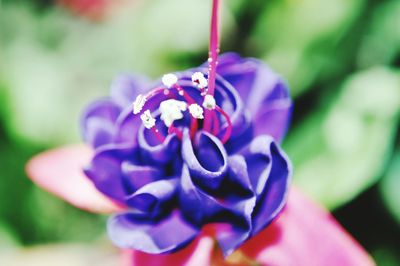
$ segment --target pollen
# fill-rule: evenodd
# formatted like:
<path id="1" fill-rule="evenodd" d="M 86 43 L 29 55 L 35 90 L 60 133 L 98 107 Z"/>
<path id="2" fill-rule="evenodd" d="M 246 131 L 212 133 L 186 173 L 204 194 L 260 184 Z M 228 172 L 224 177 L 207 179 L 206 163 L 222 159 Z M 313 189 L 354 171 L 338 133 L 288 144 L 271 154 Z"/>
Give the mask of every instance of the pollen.
<path id="1" fill-rule="evenodd" d="M 203 113 L 203 109 L 200 105 L 196 104 L 192 104 L 190 105 L 189 106 L 189 111 L 192 116 L 197 119 L 202 119 L 204 118 Z"/>
<path id="2" fill-rule="evenodd" d="M 203 103 L 203 107 L 209 110 L 211 110 L 215 109 L 216 104 L 216 100 L 215 99 L 212 95 L 208 94 L 206 95 L 205 95 Z"/>
<path id="3" fill-rule="evenodd" d="M 150 110 L 146 110 L 140 117 L 144 125 L 147 129 L 150 129 L 154 127 L 155 125 L 156 120 L 153 118 L 150 112 Z"/>
<path id="4" fill-rule="evenodd" d="M 139 94 L 136 98 L 132 105 L 133 105 L 133 113 L 136 114 L 140 113 L 142 109 L 146 102 L 146 98 L 143 95 Z"/>
<path id="5" fill-rule="evenodd" d="M 192 76 L 192 81 L 194 85 L 200 89 L 203 89 L 207 87 L 208 86 L 208 82 L 203 73 L 199 72 L 195 72 Z"/>
<path id="6" fill-rule="evenodd" d="M 169 73 L 170 74 L 165 74 L 162 78 L 162 82 L 166 87 L 170 88 L 177 83 L 178 79 L 178 78 L 175 74 Z"/>
<path id="7" fill-rule="evenodd" d="M 173 99 L 162 101 L 159 107 L 160 113 L 161 113 L 161 117 L 160 117 L 164 122 L 167 127 L 170 127 L 175 120 L 178 120 L 183 118 L 183 114 L 182 112 L 187 110 L 187 104 L 186 102 Z"/>

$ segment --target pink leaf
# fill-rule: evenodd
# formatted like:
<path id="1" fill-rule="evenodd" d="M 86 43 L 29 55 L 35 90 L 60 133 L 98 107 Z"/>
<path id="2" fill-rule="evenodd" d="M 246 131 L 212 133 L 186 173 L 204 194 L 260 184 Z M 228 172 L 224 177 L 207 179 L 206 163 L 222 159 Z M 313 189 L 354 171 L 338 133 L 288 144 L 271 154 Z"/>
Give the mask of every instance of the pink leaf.
<path id="1" fill-rule="evenodd" d="M 253 258 L 263 265 L 304 265 L 311 266 L 315 265 L 334 266 L 339 265 L 343 266 L 358 265 L 368 266 L 375 264 L 372 260 L 359 244 L 347 233 L 329 213 L 307 198 L 296 189 L 292 189 L 289 195 L 287 206 L 279 218 L 272 224 L 255 237 L 246 243 L 240 250 L 249 257 Z"/>
<path id="2" fill-rule="evenodd" d="M 69 203 L 77 207 L 91 212 L 100 213 L 111 213 L 122 209 L 121 207 L 99 192 L 88 178 L 84 174 L 82 170 L 85 165 L 89 163 L 93 153 L 91 148 L 83 144 L 76 144 L 47 151 L 37 155 L 30 160 L 26 166 L 26 171 L 31 180 L 39 186 L 51 193 L 63 199 Z"/>

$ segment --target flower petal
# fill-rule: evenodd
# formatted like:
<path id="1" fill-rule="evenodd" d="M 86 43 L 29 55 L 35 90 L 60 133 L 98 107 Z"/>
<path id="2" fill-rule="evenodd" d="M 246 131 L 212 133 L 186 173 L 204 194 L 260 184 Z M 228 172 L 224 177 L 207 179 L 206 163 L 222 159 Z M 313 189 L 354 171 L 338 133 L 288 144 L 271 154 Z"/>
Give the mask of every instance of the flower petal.
<path id="1" fill-rule="evenodd" d="M 243 156 L 237 155 L 230 157 L 230 172 L 230 179 L 242 184 L 243 188 L 252 183 L 251 188 L 254 192 L 256 199 L 255 206 L 252 198 L 242 200 L 243 212 L 250 222 L 247 228 L 239 228 L 234 226 L 216 235 L 224 256 L 227 256 L 240 246 L 244 241 L 253 236 L 273 221 L 281 211 L 286 201 L 287 193 L 291 177 L 291 167 L 286 156 L 274 142 L 271 136 L 262 135 L 256 138 L 250 144 L 243 152 Z"/>
<path id="2" fill-rule="evenodd" d="M 374 265 L 373 261 L 357 242 L 340 226 L 328 212 L 318 206 L 295 189 L 292 189 L 289 194 L 288 202 L 285 209 L 276 221 L 252 238 L 240 248 L 240 252 L 242 252 L 259 263 L 271 265 L 319 265 L 332 266 L 341 265 L 345 266 L 360 265 L 367 266 Z"/>
<path id="3" fill-rule="evenodd" d="M 132 148 L 128 145 L 107 145 L 101 149 L 97 150 L 91 162 L 84 170 L 85 174 L 92 180 L 97 189 L 106 195 L 123 204 L 128 191 L 124 183 L 124 178 L 122 170 L 122 163 L 128 158 L 133 162 L 137 161 L 138 151 L 134 148 Z"/>
<path id="4" fill-rule="evenodd" d="M 129 194 L 133 193 L 137 190 L 146 185 L 150 183 L 158 180 L 165 176 L 162 170 L 158 168 L 152 166 L 135 164 L 130 161 L 122 161 L 121 167 L 123 182 Z"/>
<path id="5" fill-rule="evenodd" d="M 144 186 L 134 193 L 134 194 L 127 198 L 127 202 L 128 206 L 140 212 L 140 216 L 147 218 L 156 219 L 162 216 L 166 212 L 172 210 L 171 202 L 175 197 L 178 188 L 179 178 L 171 178 L 171 179 L 155 181 Z"/>
<path id="6" fill-rule="evenodd" d="M 205 189 L 215 190 L 218 189 L 227 171 L 227 155 L 222 143 L 215 136 L 203 131 L 198 132 L 193 143 L 187 130 L 185 129 L 182 142 L 182 156 L 189 169 L 191 175 L 197 183 Z"/>
<path id="7" fill-rule="evenodd" d="M 253 58 L 242 58 L 238 55 L 233 53 L 227 53 L 220 56 L 217 72 L 233 85 L 243 99 L 245 105 L 250 112 L 254 123 L 254 131 L 256 135 L 263 134 L 272 135 L 276 140 L 281 141 L 288 127 L 291 114 L 292 103 L 290 99 L 289 92 L 282 78 L 271 70 L 268 66 L 261 61 Z"/>
<path id="8" fill-rule="evenodd" d="M 253 235 L 257 233 L 266 226 L 277 216 L 284 206 L 286 200 L 292 173 L 291 165 L 285 153 L 278 147 L 270 136 L 263 135 L 256 138 L 249 146 L 249 150 L 250 154 L 247 154 L 246 159 L 250 180 L 253 182 L 257 199 L 256 207 L 253 214 L 253 229 L 251 233 Z"/>
<path id="9" fill-rule="evenodd" d="M 179 211 L 173 211 L 171 215 L 156 223 L 146 222 L 142 220 L 134 218 L 131 214 L 127 213 L 114 216 L 109 219 L 108 224 L 108 230 L 109 236 L 115 245 L 121 248 L 127 248 L 141 251 L 152 254 L 168 253 L 179 249 L 185 246 L 195 238 L 199 232 L 199 229 L 187 223 L 181 215 Z"/>
<path id="10" fill-rule="evenodd" d="M 156 142 L 158 143 L 154 145 L 146 139 L 146 134 L 149 130 L 142 125 L 138 128 L 138 145 L 140 148 L 141 156 L 143 161 L 150 164 L 165 164 L 169 162 L 174 158 L 177 158 L 178 148 L 180 147 L 180 143 L 177 137 L 173 134 L 169 134 L 162 143 Z"/>
<path id="11" fill-rule="evenodd" d="M 94 151 L 86 145 L 78 144 L 47 151 L 35 156 L 27 163 L 26 170 L 27 174 L 37 185 L 59 197 L 71 204 L 77 207 L 91 212 L 106 213 L 114 212 L 121 209 L 117 204 L 113 202 L 98 191 L 87 177 L 83 173 L 83 166 L 89 162 Z"/>
<path id="12" fill-rule="evenodd" d="M 121 111 L 120 107 L 113 102 L 109 99 L 104 99 L 95 102 L 88 106 L 83 115 L 81 119 L 81 126 L 83 137 L 86 143 L 90 144 L 94 147 L 98 147 L 102 145 L 110 143 L 112 139 L 115 129 L 114 124 L 118 117 Z"/>
<path id="13" fill-rule="evenodd" d="M 149 81 L 147 77 L 137 75 L 133 76 L 125 74 L 122 74 L 116 78 L 111 85 L 111 96 L 114 101 L 123 109 L 131 104 L 135 99 L 137 95 L 145 92 L 149 85 Z"/>

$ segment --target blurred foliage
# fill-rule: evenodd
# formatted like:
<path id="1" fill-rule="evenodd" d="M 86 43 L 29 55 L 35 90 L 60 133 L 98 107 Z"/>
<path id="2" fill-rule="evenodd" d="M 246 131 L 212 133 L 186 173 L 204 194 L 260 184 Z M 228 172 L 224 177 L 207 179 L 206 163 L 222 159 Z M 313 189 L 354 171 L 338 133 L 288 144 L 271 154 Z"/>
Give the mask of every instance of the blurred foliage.
<path id="1" fill-rule="evenodd" d="M 325 69 L 334 69 L 336 64 L 338 64 L 335 51 L 338 43 L 354 22 L 362 14 L 366 0 L 314 0 L 292 1 L 283 1 L 273 0 L 263 11 L 254 31 L 251 41 L 251 44 L 255 49 L 267 53 L 262 57 L 269 63 L 288 80 L 291 85 L 293 95 L 295 96 L 310 88 L 312 84 Z"/>
<path id="2" fill-rule="evenodd" d="M 135 5 L 129 5 L 117 14 L 99 23 L 73 17 L 61 9 L 55 8 L 39 15 L 26 6 L 4 5 L 0 19 L 2 39 L 0 45 L 3 54 L 2 80 L 6 87 L 10 108 L 7 122 L 13 134 L 44 144 L 56 144 L 78 139 L 77 121 L 83 108 L 95 98 L 107 94 L 109 82 L 120 72 L 139 72 L 154 76 L 169 70 L 186 68 L 190 64 L 182 64 L 182 55 L 207 50 L 209 4 L 204 1 L 191 0 L 183 1 L 177 0 L 141 2 L 140 8 Z M 171 20 L 170 14 L 179 9 L 188 10 Z M 223 24 L 227 28 L 232 27 L 228 11 Z M 162 28 L 158 23 L 154 21 L 162 21 Z M 196 4 L 196 9 L 191 8 Z M 174 60 L 175 55 L 179 58 Z"/>
<path id="3" fill-rule="evenodd" d="M 337 96 L 331 98 L 331 102 L 326 103 L 316 112 L 308 117 L 301 125 L 294 129 L 286 142 L 286 150 L 293 162 L 295 170 L 295 183 L 315 198 L 332 209 L 350 200 L 374 182 L 381 175 L 387 159 L 391 152 L 397 127 L 398 116 L 400 111 L 400 71 L 395 72 L 384 68 L 373 68 L 353 75 L 345 82 Z"/>
<path id="4" fill-rule="evenodd" d="M 380 184 L 381 193 L 385 203 L 387 207 L 391 212 L 400 224 L 400 151 L 399 149 L 393 158 L 391 163 L 385 176 Z"/>
<path id="5" fill-rule="evenodd" d="M 221 51 L 234 50 L 244 55 L 262 58 L 288 80 L 295 103 L 293 126 L 284 145 L 295 166 L 294 182 L 314 198 L 335 211 L 339 219 L 350 225 L 346 218 L 360 212 L 361 217 L 349 217 L 357 226 L 349 228 L 369 250 L 380 265 L 400 265 L 400 259 L 396 253 L 400 244 L 396 237 L 400 235 L 400 162 L 399 158 L 400 66 L 400 0 L 272 0 L 266 1 L 244 0 L 225 0 Z M 35 153 L 66 142 L 79 141 L 79 115 L 86 104 L 94 99 L 107 94 L 109 84 L 119 72 L 138 72 L 154 77 L 163 73 L 195 66 L 204 61 L 207 56 L 210 2 L 201 0 L 140 0 L 122 1 L 101 19 L 75 13 L 56 4 L 57 0 L 3 0 L 0 13 L 0 250 L 7 246 L 21 255 L 25 250 L 15 246 L 58 241 L 93 243 L 104 235 L 105 217 L 86 213 L 76 209 L 33 186 L 24 173 L 24 164 Z M 378 186 L 382 199 L 374 209 L 357 198 L 371 196 Z M 376 215 L 389 221 L 385 238 L 375 237 L 382 232 L 371 221 Z"/>
<path id="6" fill-rule="evenodd" d="M 117 249 L 98 244 L 93 245 L 75 244 L 44 245 L 31 248 L 21 248 L 6 252 L 0 252 L 0 265 L 15 266 L 35 265 L 46 266 L 55 266 L 53 265 L 62 266 L 90 266 L 94 265 L 101 266 L 113 266 L 118 265 L 121 259 Z"/>

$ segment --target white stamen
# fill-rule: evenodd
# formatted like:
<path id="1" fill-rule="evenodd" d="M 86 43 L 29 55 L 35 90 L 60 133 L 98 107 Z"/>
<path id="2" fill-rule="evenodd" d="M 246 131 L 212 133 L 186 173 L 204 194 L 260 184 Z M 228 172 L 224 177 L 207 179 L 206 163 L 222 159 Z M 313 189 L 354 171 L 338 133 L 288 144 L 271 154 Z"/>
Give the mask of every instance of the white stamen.
<path id="1" fill-rule="evenodd" d="M 187 103 L 183 101 L 179 101 L 174 99 L 170 99 L 162 102 L 161 103 L 159 109 L 161 113 L 161 117 L 160 117 L 164 122 L 167 127 L 170 127 L 175 120 L 178 120 L 183 118 L 183 116 L 182 112 L 187 110 Z"/>
<path id="2" fill-rule="evenodd" d="M 192 116 L 197 119 L 202 119 L 204 118 L 203 113 L 203 108 L 197 104 L 193 104 L 189 105 L 189 111 Z"/>
<path id="3" fill-rule="evenodd" d="M 203 89 L 208 86 L 208 82 L 203 73 L 199 72 L 195 72 L 192 76 L 192 81 L 195 86 L 201 89 Z"/>
<path id="4" fill-rule="evenodd" d="M 203 107 L 207 109 L 211 110 L 215 108 L 216 104 L 215 98 L 212 95 L 208 94 L 204 97 Z"/>
<path id="5" fill-rule="evenodd" d="M 143 95 L 139 94 L 136 98 L 132 105 L 133 105 L 133 113 L 136 114 L 140 113 L 143 107 L 146 102 L 146 98 Z"/>
<path id="6" fill-rule="evenodd" d="M 171 74 L 167 74 L 163 75 L 162 79 L 162 83 L 167 87 L 170 88 L 175 84 L 177 83 L 178 79 L 178 78 L 175 74 L 169 73 Z"/>
<path id="7" fill-rule="evenodd" d="M 155 126 L 155 123 L 156 121 L 152 116 L 150 112 L 150 110 L 146 110 L 140 117 L 144 125 L 147 129 L 150 129 Z"/>

